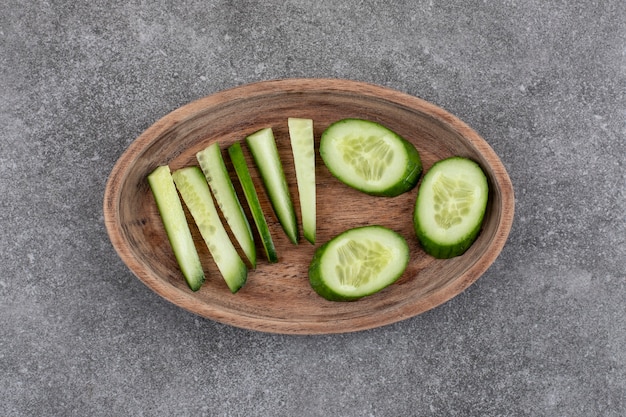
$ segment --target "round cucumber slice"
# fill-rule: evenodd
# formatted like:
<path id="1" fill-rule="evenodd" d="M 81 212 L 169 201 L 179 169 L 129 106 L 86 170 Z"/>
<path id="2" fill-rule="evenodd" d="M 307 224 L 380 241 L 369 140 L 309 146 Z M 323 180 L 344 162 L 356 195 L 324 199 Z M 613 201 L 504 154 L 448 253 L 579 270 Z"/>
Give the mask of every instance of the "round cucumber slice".
<path id="1" fill-rule="evenodd" d="M 409 255 L 409 248 L 405 239 L 396 232 L 381 226 L 374 225 L 351 229 L 340 234 L 318 248 L 315 253 L 309 268 L 309 278 L 312 288 L 321 296 L 331 301 L 353 301 L 379 291 L 395 282 L 402 274 L 408 265 Z"/>
<path id="2" fill-rule="evenodd" d="M 372 121 L 352 118 L 338 121 L 330 125 L 322 134 L 320 142 L 320 154 L 325 164 L 333 175 L 346 184 L 365 193 L 372 195 L 393 197 L 408 191 L 417 184 L 422 170 L 421 160 L 418 152 L 412 144 L 388 128 Z"/>
<path id="3" fill-rule="evenodd" d="M 414 214 L 414 226 L 416 234 L 424 250 L 431 255 L 441 259 L 450 258 L 461 255 L 470 247 L 477 237 L 481 227 L 486 208 L 488 196 L 488 185 L 486 176 L 478 164 L 470 159 L 459 157 L 452 157 L 436 162 L 425 175 L 418 191 Z"/>

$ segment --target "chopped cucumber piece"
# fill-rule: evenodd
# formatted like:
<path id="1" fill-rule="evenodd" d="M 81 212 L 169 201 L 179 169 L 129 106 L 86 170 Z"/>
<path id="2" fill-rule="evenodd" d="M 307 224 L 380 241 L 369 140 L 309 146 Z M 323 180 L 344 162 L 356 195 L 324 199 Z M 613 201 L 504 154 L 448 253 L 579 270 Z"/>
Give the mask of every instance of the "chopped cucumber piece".
<path id="1" fill-rule="evenodd" d="M 219 270 L 232 293 L 236 292 L 245 284 L 247 277 L 247 268 L 230 239 L 220 219 L 216 209 L 207 183 L 202 171 L 195 166 L 180 169 L 174 172 L 172 176 L 177 188 L 194 220 Z"/>
<path id="2" fill-rule="evenodd" d="M 187 220 L 168 165 L 164 165 L 156 168 L 147 178 L 153 194 L 169 241 L 182 273 L 190 289 L 194 291 L 199 290 L 205 278 L 201 263 L 188 225 Z"/>
<path id="3" fill-rule="evenodd" d="M 262 242 L 267 258 L 270 263 L 274 263 L 278 261 L 277 253 L 264 215 L 251 177 L 249 171 L 240 143 L 235 143 L 227 149 L 233 165 L 242 187 L 245 197 L 247 201 Z"/>
<path id="4" fill-rule="evenodd" d="M 325 164 L 333 175 L 346 184 L 367 194 L 392 197 L 408 191 L 417 184 L 422 170 L 421 160 L 418 152 L 412 144 L 391 130 L 373 121 L 358 119 L 344 119 L 330 125 L 322 134 L 320 144 L 320 154 Z"/>
<path id="5" fill-rule="evenodd" d="M 246 141 L 261 175 L 264 184 L 272 206 L 283 229 L 292 243 L 297 244 L 299 236 L 295 211 L 293 205 L 274 137 L 273 132 L 271 128 L 266 128 L 258 131 L 247 137 Z"/>
<path id="6" fill-rule="evenodd" d="M 309 278 L 311 286 L 320 296 L 332 301 L 353 301 L 379 291 L 395 282 L 402 274 L 408 265 L 409 257 L 409 248 L 405 239 L 396 232 L 384 227 L 375 225 L 355 228 L 344 232 L 329 241 L 317 249 L 309 268 Z"/>
<path id="7" fill-rule="evenodd" d="M 312 119 L 288 118 L 288 126 L 290 135 L 290 139 L 294 160 L 301 212 L 303 235 L 310 243 L 315 244 L 316 232 L 316 194 L 315 161 L 313 124 Z"/>
<path id="8" fill-rule="evenodd" d="M 230 178 L 221 153 L 218 143 L 214 143 L 196 154 L 197 159 L 220 209 L 238 243 L 253 267 L 256 265 L 256 250 L 250 225 L 238 198 Z"/>
<path id="9" fill-rule="evenodd" d="M 414 214 L 414 223 L 415 231 L 420 242 L 426 252 L 437 258 L 445 259 L 463 254 L 472 244 L 479 233 L 486 208 L 488 196 L 488 187 L 487 178 L 478 164 L 469 159 L 461 157 L 451 157 L 435 163 L 425 175 L 418 191 Z"/>

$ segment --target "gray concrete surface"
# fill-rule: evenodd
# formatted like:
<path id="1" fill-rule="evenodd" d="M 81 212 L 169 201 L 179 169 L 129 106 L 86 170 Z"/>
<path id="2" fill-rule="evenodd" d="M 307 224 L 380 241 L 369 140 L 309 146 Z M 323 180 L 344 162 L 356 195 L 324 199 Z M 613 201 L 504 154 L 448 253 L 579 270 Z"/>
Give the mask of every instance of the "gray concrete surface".
<path id="1" fill-rule="evenodd" d="M 623 1 L 416 1 L 351 0 L 310 2 L 300 0 L 147 2 L 110 0 L 65 2 L 3 0 L 0 23 L 0 331 L 0 414 L 10 416 L 625 416 L 626 412 L 626 11 Z M 194 316 L 155 295 L 129 272 L 112 248 L 103 226 L 102 199 L 106 178 L 120 154 L 150 124 L 178 106 L 205 95 L 248 82 L 287 77 L 341 77 L 384 85 L 427 99 L 459 116 L 484 136 L 506 164 L 517 194 L 516 218 L 508 244 L 494 265 L 468 291 L 428 313 L 390 326 L 352 334 L 298 337 L 264 334 L 230 327 Z"/>

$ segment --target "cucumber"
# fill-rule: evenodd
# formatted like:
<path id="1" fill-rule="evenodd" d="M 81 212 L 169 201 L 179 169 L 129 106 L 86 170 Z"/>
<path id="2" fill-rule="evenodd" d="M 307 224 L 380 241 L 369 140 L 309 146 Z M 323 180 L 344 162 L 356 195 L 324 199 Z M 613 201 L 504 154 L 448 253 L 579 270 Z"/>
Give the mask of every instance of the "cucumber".
<path id="1" fill-rule="evenodd" d="M 284 173 L 281 161 L 278 154 L 277 148 L 272 129 L 270 128 L 264 128 L 246 137 L 246 142 L 251 152 L 256 165 L 258 168 L 266 190 L 275 213 L 284 231 L 293 244 L 298 244 L 299 234 L 295 211 Z"/>
<path id="2" fill-rule="evenodd" d="M 459 157 L 451 157 L 435 163 L 425 175 L 419 188 L 414 211 L 414 226 L 417 237 L 425 251 L 436 258 L 445 259 L 461 255 L 470 247 L 477 237 L 481 227 L 486 208 L 489 190 L 486 176 L 478 164 L 470 159 Z"/>
<path id="3" fill-rule="evenodd" d="M 332 124 L 322 133 L 320 143 L 320 154 L 325 164 L 331 173 L 345 184 L 370 195 L 391 197 L 399 195 L 414 188 L 418 181 L 422 170 L 422 165 L 419 153 L 412 144 L 391 130 L 375 122 L 367 120 L 350 118 L 341 120 Z"/>
<path id="4" fill-rule="evenodd" d="M 187 221 L 186 217 L 171 174 L 169 166 L 165 165 L 156 168 L 147 178 L 157 205 L 167 236 L 181 271 L 191 291 L 198 291 L 205 279 L 203 270 Z"/>
<path id="5" fill-rule="evenodd" d="M 264 215 L 262 210 L 254 184 L 251 178 L 247 164 L 240 143 L 236 142 L 227 149 L 234 168 L 240 182 L 246 199 L 261 239 L 267 258 L 270 263 L 274 263 L 278 261 L 277 253 Z"/>
<path id="6" fill-rule="evenodd" d="M 377 292 L 390 285 L 398 279 L 406 269 L 409 259 L 409 248 L 406 239 L 394 231 L 382 226 L 372 225 L 350 229 L 338 235 L 317 249 L 309 267 L 309 280 L 312 287 L 319 295 L 331 301 L 353 301 Z"/>
<path id="7" fill-rule="evenodd" d="M 299 196 L 303 234 L 306 240 L 315 245 L 316 233 L 316 194 L 315 161 L 313 123 L 312 119 L 288 118 L 288 124 L 290 139 L 294 160 Z"/>
<path id="8" fill-rule="evenodd" d="M 214 143 L 203 150 L 197 153 L 196 157 L 205 176 L 209 184 L 214 197 L 235 238 L 253 267 L 256 267 L 256 251 L 251 228 L 236 193 L 230 178 L 221 153 L 218 143 Z"/>
<path id="9" fill-rule="evenodd" d="M 212 198 L 210 190 L 203 173 L 198 166 L 190 166 L 175 171 L 172 176 L 176 186 L 195 222 L 222 276 L 232 293 L 236 292 L 245 284 L 247 277 L 247 268 L 230 239 L 220 219 Z"/>

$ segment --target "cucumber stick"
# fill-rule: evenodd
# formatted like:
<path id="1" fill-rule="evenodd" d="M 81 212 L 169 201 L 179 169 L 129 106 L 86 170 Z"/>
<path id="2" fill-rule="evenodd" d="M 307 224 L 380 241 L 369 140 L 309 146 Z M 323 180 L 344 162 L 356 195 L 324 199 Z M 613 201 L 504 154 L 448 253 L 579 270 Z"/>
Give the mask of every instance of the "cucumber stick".
<path id="1" fill-rule="evenodd" d="M 248 167 L 240 143 L 236 142 L 227 149 L 232 163 L 240 182 L 246 199 L 261 239 L 267 258 L 270 263 L 274 263 L 278 261 L 277 253 L 264 215 L 262 210 L 254 184 L 250 175 Z"/>
<path id="2" fill-rule="evenodd" d="M 214 197 L 235 238 L 253 267 L 256 265 L 256 250 L 250 225 L 238 198 L 226 167 L 218 143 L 214 143 L 203 150 L 197 153 L 196 156 L 202 170 L 209 184 Z"/>
<path id="3" fill-rule="evenodd" d="M 310 119 L 294 118 L 288 118 L 288 124 L 290 139 L 294 160 L 301 212 L 301 218 L 304 238 L 311 243 L 315 245 L 316 231 L 316 193 L 315 160 L 313 121 Z"/>
<path id="4" fill-rule="evenodd" d="M 470 159 L 459 157 L 452 157 L 436 162 L 425 175 L 418 191 L 414 214 L 414 226 L 416 234 L 422 246 L 426 252 L 437 258 L 445 259 L 463 254 L 471 245 L 479 233 L 486 208 L 488 197 L 488 183 L 485 175 L 479 165 Z"/>
<path id="5" fill-rule="evenodd" d="M 299 236 L 295 211 L 277 148 L 273 132 L 271 128 L 264 128 L 246 137 L 246 142 L 251 152 L 256 165 L 258 168 L 272 206 L 281 225 L 286 234 L 293 244 L 297 244 Z"/>
<path id="6" fill-rule="evenodd" d="M 418 182 L 422 169 L 421 159 L 417 150 L 412 144 L 391 130 L 375 122 L 361 119 L 343 119 L 332 124 L 322 133 L 320 143 L 320 154 L 325 164 L 333 175 L 346 184 L 365 193 L 378 196 L 396 196 L 412 189 Z"/>
<path id="7" fill-rule="evenodd" d="M 309 267 L 309 280 L 312 287 L 319 295 L 331 301 L 353 301 L 379 291 L 395 282 L 402 274 L 408 265 L 409 257 L 409 248 L 405 239 L 396 232 L 384 227 L 375 225 L 354 228 L 346 231 L 335 237 L 317 249 Z"/>
<path id="8" fill-rule="evenodd" d="M 165 165 L 156 168 L 147 178 L 157 205 L 167 236 L 182 273 L 191 290 L 196 291 L 200 288 L 205 279 L 203 270 L 187 221 L 186 217 L 171 174 L 169 166 Z"/>
<path id="9" fill-rule="evenodd" d="M 202 171 L 196 165 L 177 170 L 172 175 L 176 186 L 195 222 L 219 270 L 232 293 L 236 292 L 245 284 L 247 277 L 247 268 L 230 239 L 224 228 L 214 204 L 208 184 Z"/>

